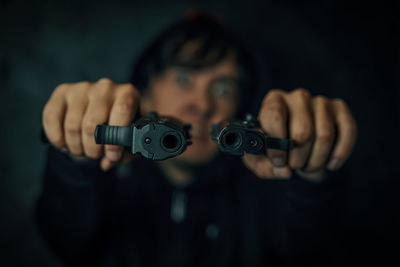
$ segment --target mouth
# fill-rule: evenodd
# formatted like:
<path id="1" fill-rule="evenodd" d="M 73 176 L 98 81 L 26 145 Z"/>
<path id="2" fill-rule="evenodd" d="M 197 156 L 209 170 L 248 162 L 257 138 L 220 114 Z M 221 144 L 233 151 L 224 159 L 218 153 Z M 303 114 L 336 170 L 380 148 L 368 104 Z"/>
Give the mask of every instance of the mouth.
<path id="1" fill-rule="evenodd" d="M 211 138 L 210 131 L 209 127 L 205 126 L 192 125 L 192 127 L 190 130 L 190 132 L 191 138 L 197 141 L 203 142 L 207 142 L 212 139 Z"/>

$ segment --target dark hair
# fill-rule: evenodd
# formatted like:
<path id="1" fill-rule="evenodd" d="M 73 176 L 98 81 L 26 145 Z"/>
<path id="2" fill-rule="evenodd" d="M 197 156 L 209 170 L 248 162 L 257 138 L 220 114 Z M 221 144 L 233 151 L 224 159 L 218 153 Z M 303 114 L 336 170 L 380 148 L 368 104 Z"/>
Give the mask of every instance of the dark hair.
<path id="1" fill-rule="evenodd" d="M 138 59 L 134 67 L 130 82 L 136 86 L 139 91 L 145 91 L 149 85 L 152 78 L 160 74 L 169 67 L 182 67 L 192 70 L 197 70 L 213 66 L 219 63 L 233 52 L 238 65 L 240 76 L 240 105 L 236 116 L 242 116 L 249 104 L 258 84 L 258 76 L 256 64 L 254 58 L 241 42 L 215 18 L 203 13 L 192 12 L 183 19 L 177 22 L 167 29 L 153 41 L 151 45 L 147 47 Z M 191 41 L 196 44 L 190 53 L 184 53 Z"/>

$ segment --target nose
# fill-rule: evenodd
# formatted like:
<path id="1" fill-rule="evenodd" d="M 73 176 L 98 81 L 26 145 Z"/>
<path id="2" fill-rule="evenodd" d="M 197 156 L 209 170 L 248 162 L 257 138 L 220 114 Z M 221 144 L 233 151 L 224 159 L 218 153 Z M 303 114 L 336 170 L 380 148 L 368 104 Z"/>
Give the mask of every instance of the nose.
<path id="1" fill-rule="evenodd" d="M 215 109 L 215 101 L 212 96 L 207 87 L 199 87 L 194 90 L 195 91 L 192 95 L 191 104 L 191 109 L 192 113 L 205 119 L 206 119 L 210 118 L 213 113 Z"/>

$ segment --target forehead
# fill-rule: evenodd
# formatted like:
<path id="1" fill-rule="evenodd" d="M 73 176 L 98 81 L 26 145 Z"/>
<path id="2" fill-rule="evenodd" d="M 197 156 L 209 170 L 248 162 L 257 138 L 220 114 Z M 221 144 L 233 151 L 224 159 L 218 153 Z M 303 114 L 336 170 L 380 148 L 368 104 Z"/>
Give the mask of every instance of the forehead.
<path id="1" fill-rule="evenodd" d="M 186 71 L 187 71 L 191 74 L 197 76 L 206 76 L 212 78 L 217 78 L 221 76 L 225 76 L 235 78 L 239 78 L 239 71 L 236 59 L 233 55 L 231 55 L 222 60 L 218 63 L 212 66 L 207 67 L 197 70 L 192 70 L 184 68 L 182 69 Z"/>

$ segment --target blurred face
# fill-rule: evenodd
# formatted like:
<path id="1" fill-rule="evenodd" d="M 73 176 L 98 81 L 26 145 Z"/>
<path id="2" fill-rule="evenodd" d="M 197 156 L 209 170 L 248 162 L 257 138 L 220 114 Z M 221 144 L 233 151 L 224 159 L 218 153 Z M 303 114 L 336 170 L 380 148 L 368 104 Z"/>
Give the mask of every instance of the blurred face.
<path id="1" fill-rule="evenodd" d="M 195 72 L 193 71 L 189 72 L 181 68 L 169 68 L 160 75 L 154 78 L 151 83 L 147 94 L 142 97 L 141 106 L 143 114 L 153 111 L 157 111 L 161 115 L 168 116 L 172 116 L 179 119 L 185 123 L 192 125 L 191 134 L 193 144 L 189 146 L 185 152 L 172 160 L 192 166 L 201 165 L 212 159 L 218 152 L 217 144 L 211 139 L 211 125 L 232 118 L 237 110 L 239 98 L 239 87 L 238 82 L 239 74 L 234 57 L 228 57 L 215 66 Z"/>

